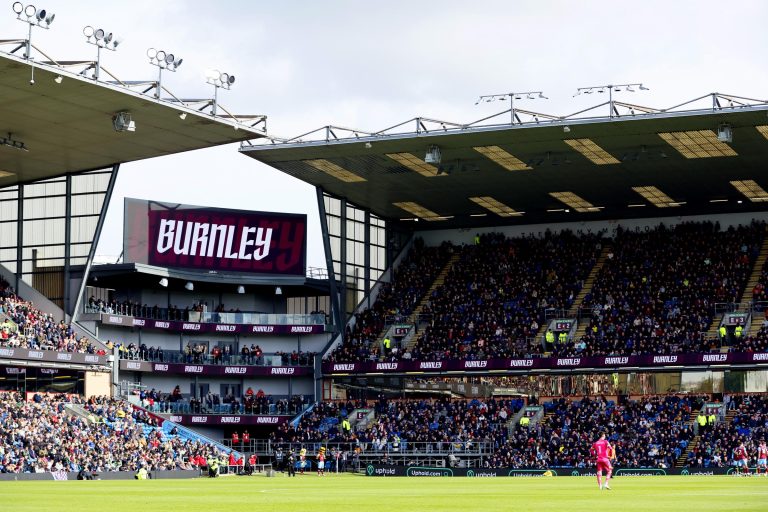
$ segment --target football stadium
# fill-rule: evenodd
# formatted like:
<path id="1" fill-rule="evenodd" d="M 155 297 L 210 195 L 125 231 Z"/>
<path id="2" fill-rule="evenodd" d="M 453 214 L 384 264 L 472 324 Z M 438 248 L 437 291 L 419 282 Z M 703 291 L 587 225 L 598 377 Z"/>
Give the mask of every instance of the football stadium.
<path id="1" fill-rule="evenodd" d="M 235 76 L 217 70 L 206 73 L 209 96 L 187 99 L 167 83 L 185 59 L 154 47 L 145 53 L 156 79 L 121 79 L 101 61 L 123 41 L 109 31 L 87 25 L 82 33 L 97 59 L 65 60 L 33 39 L 61 19 L 39 6 L 14 1 L 5 15 L 23 23 L 26 37 L 0 40 L 0 485 L 7 510 L 229 510 L 363 507 L 368 510 L 596 510 L 763 510 L 768 494 L 768 177 L 768 100 L 720 92 L 682 96 L 671 106 L 640 105 L 647 83 L 614 82 L 576 89 L 574 97 L 590 103 L 571 115 L 530 109 L 532 101 L 548 99 L 542 90 L 478 95 L 475 102 L 501 107 L 468 123 L 416 116 L 378 129 L 379 115 L 371 113 L 365 130 L 328 124 L 292 137 L 277 136 L 263 114 L 241 114 L 226 104 Z M 208 204 L 182 187 L 170 198 L 150 179 L 132 180 L 132 168 L 144 162 L 171 162 L 183 153 L 210 154 L 220 145 L 241 163 L 311 192 L 313 204 L 294 207 L 284 190 L 285 208 L 266 208 L 256 193 L 245 208 L 221 198 L 247 181 L 207 180 Z M 101 242 L 118 232 L 121 255 L 107 260 L 97 254 Z M 135 196 L 116 191 L 119 177 L 133 182 Z M 322 242 L 318 265 L 311 254 L 314 236 Z M 119 226 L 108 223 L 109 206 L 120 213 Z"/>

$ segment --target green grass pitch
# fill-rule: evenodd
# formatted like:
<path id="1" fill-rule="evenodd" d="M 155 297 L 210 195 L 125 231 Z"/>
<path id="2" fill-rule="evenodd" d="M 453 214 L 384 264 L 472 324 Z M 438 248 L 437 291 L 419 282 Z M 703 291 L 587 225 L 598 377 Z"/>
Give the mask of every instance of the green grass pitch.
<path id="1" fill-rule="evenodd" d="M 421 511 L 469 511 L 598 512 L 604 510 L 615 512 L 749 511 L 768 510 L 768 477 L 739 478 L 726 476 L 702 477 L 620 477 L 611 481 L 612 490 L 598 491 L 595 477 L 509 478 L 369 477 L 353 475 L 305 475 L 290 479 L 279 473 L 276 477 L 223 477 L 216 479 L 137 481 L 0 482 L 2 510 L 18 512 L 37 511 L 75 512 L 218 511 L 324 511 L 359 510 L 368 512 Z"/>

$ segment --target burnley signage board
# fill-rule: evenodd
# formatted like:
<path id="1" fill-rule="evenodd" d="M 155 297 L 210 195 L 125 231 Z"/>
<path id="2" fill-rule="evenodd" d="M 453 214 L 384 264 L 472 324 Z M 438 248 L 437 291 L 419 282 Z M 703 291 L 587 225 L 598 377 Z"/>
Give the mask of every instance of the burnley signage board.
<path id="1" fill-rule="evenodd" d="M 260 377 L 264 376 L 285 377 L 304 376 L 312 374 L 312 368 L 301 366 L 264 366 L 242 365 L 215 365 L 168 363 L 127 360 L 120 360 L 120 371 L 131 371 L 208 376 L 227 377 Z"/>
<path id="2" fill-rule="evenodd" d="M 167 203 L 126 198 L 124 209 L 124 249 L 125 261 L 174 268 L 192 269 L 207 272 L 240 272 L 302 276 L 306 274 L 307 215 L 236 210 Z"/>
<path id="3" fill-rule="evenodd" d="M 201 425 L 214 426 L 275 426 L 289 421 L 292 416 L 264 415 L 229 415 L 207 414 L 184 414 L 180 415 L 170 415 L 170 421 L 187 426 Z"/>
<path id="4" fill-rule="evenodd" d="M 395 373 L 399 374 L 408 373 L 482 372 L 484 371 L 535 372 L 539 370 L 551 371 L 608 370 L 627 367 L 668 370 L 694 366 L 712 368 L 732 366 L 753 366 L 768 365 L 768 353 L 718 353 L 699 354 L 616 356 L 584 357 L 569 357 L 563 358 L 547 357 L 520 359 L 454 360 L 430 361 L 403 361 L 336 363 L 328 362 L 323 363 L 323 374 Z"/>
<path id="5" fill-rule="evenodd" d="M 50 363 L 62 363 L 86 365 L 98 365 L 102 366 L 107 364 L 107 357 L 102 355 L 80 353 L 62 352 L 43 350 L 33 350 L 17 347 L 2 347 L 0 350 L 0 359 L 34 361 L 40 361 Z"/>
<path id="6" fill-rule="evenodd" d="M 188 333 L 242 334 L 247 335 L 292 335 L 319 334 L 325 332 L 325 326 L 321 324 L 299 325 L 265 325 L 243 324 L 233 324 L 190 322 L 146 319 L 127 316 L 102 313 L 100 319 L 102 324 L 129 327 L 134 327 Z"/>

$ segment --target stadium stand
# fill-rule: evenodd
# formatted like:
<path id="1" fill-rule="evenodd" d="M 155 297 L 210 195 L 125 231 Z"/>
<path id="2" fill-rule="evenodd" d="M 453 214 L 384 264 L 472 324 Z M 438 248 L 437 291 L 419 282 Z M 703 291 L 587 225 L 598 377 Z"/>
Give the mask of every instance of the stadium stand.
<path id="1" fill-rule="evenodd" d="M 727 420 L 718 423 L 704 432 L 697 446 L 688 453 L 687 465 L 694 467 L 725 467 L 733 464 L 733 449 L 743 440 L 750 456 L 754 460 L 758 443 L 768 437 L 768 398 L 760 395 L 738 395 L 725 398 L 728 404 L 728 411 Z"/>
<path id="2" fill-rule="evenodd" d="M 709 222 L 680 224 L 671 230 L 663 225 L 647 232 L 619 231 L 613 243 L 614 252 L 601 270 L 590 294 L 586 296 L 582 308 L 591 309 L 591 317 L 586 334 L 573 343 L 556 347 L 556 355 L 620 355 L 693 353 L 719 350 L 719 341 L 707 339 L 704 335 L 714 320 L 716 304 L 738 302 L 760 247 L 765 227 L 762 222 L 721 231 L 718 225 Z"/>
<path id="3" fill-rule="evenodd" d="M 347 327 L 345 343 L 337 348 L 330 356 L 331 361 L 359 361 L 377 359 L 383 355 L 377 342 L 382 335 L 388 317 L 405 319 L 412 313 L 439 272 L 447 262 L 454 249 L 451 243 L 444 243 L 438 247 L 426 247 L 421 239 L 417 239 L 406 257 L 395 270 L 391 283 L 384 283 L 374 304 L 370 307 L 355 315 L 356 320 L 353 327 Z"/>
<path id="4" fill-rule="evenodd" d="M 49 350 L 63 352 L 72 352 L 105 355 L 106 351 L 104 347 L 83 336 L 78 336 L 71 325 L 63 321 L 57 322 L 52 315 L 45 313 L 34 307 L 32 303 L 25 301 L 15 295 L 6 281 L 0 279 L 0 346 L 17 347 L 38 350 Z"/>
<path id="5" fill-rule="evenodd" d="M 79 471 L 83 469 L 97 473 L 115 471 L 137 471 L 141 466 L 149 470 L 194 469 L 210 457 L 222 458 L 224 454 L 212 446 L 183 439 L 176 435 L 166 435 L 146 413 L 134 410 L 126 401 L 96 397 L 85 400 L 78 397 L 34 395 L 30 401 L 24 401 L 21 394 L 0 392 L 0 473 L 36 473 L 60 471 Z"/>
<path id="6" fill-rule="evenodd" d="M 533 340 L 545 320 L 544 312 L 549 309 L 562 311 L 568 309 L 581 288 L 581 284 L 594 264 L 600 246 L 597 235 L 577 235 L 567 231 L 557 235 L 546 232 L 539 238 L 522 238 L 510 239 L 498 234 L 481 235 L 476 245 L 463 247 L 459 260 L 451 270 L 445 282 L 430 298 L 431 324 L 419 339 L 411 354 L 411 359 L 424 360 L 463 359 L 483 359 L 489 357 L 531 356 L 542 353 L 542 347 Z"/>

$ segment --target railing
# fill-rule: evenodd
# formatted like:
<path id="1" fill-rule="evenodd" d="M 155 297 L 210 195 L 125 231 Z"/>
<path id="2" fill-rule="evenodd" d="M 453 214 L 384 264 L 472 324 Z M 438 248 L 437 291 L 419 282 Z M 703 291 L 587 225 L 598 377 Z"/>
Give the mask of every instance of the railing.
<path id="1" fill-rule="evenodd" d="M 130 316 L 147 319 L 212 323 L 259 325 L 322 325 L 326 323 L 326 314 L 321 312 L 306 314 L 273 314 L 258 312 L 204 312 L 181 309 L 173 309 L 112 303 L 100 306 L 84 304 L 83 312 L 87 314 L 99 314 L 103 313 Z"/>
<path id="2" fill-rule="evenodd" d="M 146 409 L 154 413 L 177 414 L 234 415 L 242 415 L 246 416 L 255 415 L 292 415 L 300 414 L 303 410 L 307 408 L 306 402 L 313 399 L 310 395 L 304 398 L 304 405 L 296 407 L 289 403 L 283 407 L 278 404 L 250 405 L 246 405 L 242 403 L 232 404 L 227 403 L 215 404 L 209 406 L 204 402 L 170 402 L 166 401 L 158 402 Z"/>
<path id="3" fill-rule="evenodd" d="M 277 354 L 262 354 L 261 356 L 236 354 L 213 356 L 209 354 L 187 354 L 176 351 L 157 351 L 137 349 L 133 351 L 120 351 L 120 359 L 165 363 L 198 364 L 248 366 L 284 366 L 313 367 L 315 363 L 315 354 L 303 352 L 295 355 L 287 353 Z"/>

